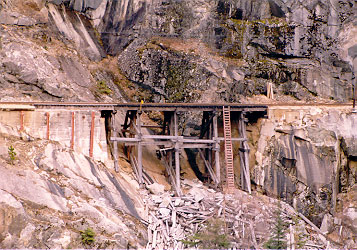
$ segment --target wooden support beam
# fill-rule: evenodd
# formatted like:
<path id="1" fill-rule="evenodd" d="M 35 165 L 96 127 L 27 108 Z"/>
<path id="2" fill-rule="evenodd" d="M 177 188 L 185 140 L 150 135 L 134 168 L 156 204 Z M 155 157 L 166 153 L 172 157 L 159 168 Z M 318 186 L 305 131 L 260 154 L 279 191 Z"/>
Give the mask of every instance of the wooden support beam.
<path id="1" fill-rule="evenodd" d="M 173 169 L 173 151 L 175 150 L 170 150 L 165 154 L 167 155 L 168 167 L 169 167 L 171 172 L 173 175 L 174 182 L 176 189 L 176 193 L 178 194 L 180 190 L 180 186 L 179 188 L 175 175 L 176 177 L 175 172 Z M 164 132 L 168 135 L 174 136 L 173 121 L 173 112 L 169 111 L 171 112 L 164 112 L 164 116 L 166 119 L 166 123 L 167 133 L 165 130 Z"/>
<path id="2" fill-rule="evenodd" d="M 218 140 L 216 140 L 216 142 L 214 145 L 215 163 L 215 171 L 218 183 L 222 182 L 221 181 L 220 172 L 220 145 Z M 214 113 L 213 120 L 213 136 L 214 138 L 218 138 L 218 128 L 217 115 L 218 114 Z M 223 140 L 225 139 L 223 138 L 222 138 Z"/>
<path id="3" fill-rule="evenodd" d="M 138 142 L 142 140 L 142 139 L 135 138 L 129 137 L 130 138 L 124 137 L 111 137 L 110 139 L 111 141 L 124 142 Z"/>
<path id="4" fill-rule="evenodd" d="M 138 141 L 137 155 L 138 159 L 138 172 L 139 184 L 142 188 L 143 182 L 143 174 L 142 157 L 142 146 L 141 139 L 142 135 L 141 130 L 141 111 L 140 111 L 138 112 L 137 113 L 137 123 L 138 139 L 141 141 Z"/>
<path id="5" fill-rule="evenodd" d="M 184 137 L 181 141 L 184 143 L 202 143 L 211 144 L 216 143 L 216 141 L 211 139 L 184 139 Z"/>
<path id="6" fill-rule="evenodd" d="M 137 134 L 141 133 L 140 130 L 141 132 L 141 127 L 139 131 L 139 129 L 137 125 L 135 123 L 135 119 L 132 119 L 130 123 L 130 128 L 129 133 L 132 134 Z"/>
<path id="7" fill-rule="evenodd" d="M 142 146 L 162 146 L 169 147 L 173 148 L 174 143 L 169 141 L 141 141 Z M 139 139 L 133 138 L 126 138 L 129 139 L 135 139 L 132 141 L 124 142 L 124 146 L 137 146 Z"/>
<path id="8" fill-rule="evenodd" d="M 179 141 L 183 143 L 206 143 L 208 144 L 219 143 L 225 140 L 223 137 L 214 137 L 211 139 L 199 139 L 199 137 L 191 137 L 164 135 L 142 135 L 142 140 L 149 139 L 164 140 Z M 134 141 L 138 141 L 137 138 L 119 137 L 114 137 L 114 136 L 109 139 L 115 141 L 115 140 L 123 142 L 126 142 L 126 140 L 129 142 Z M 230 140 L 235 141 L 245 141 L 248 139 L 244 138 L 233 138 Z"/>
<path id="9" fill-rule="evenodd" d="M 182 194 L 181 189 L 177 187 L 175 176 L 175 173 L 174 175 L 172 167 L 169 166 L 168 161 L 164 160 L 163 162 L 165 166 L 169 179 L 171 184 L 174 188 L 176 192 L 177 196 L 182 196 Z M 158 152 L 160 153 L 162 158 L 164 159 L 165 158 L 163 153 L 162 150 Z M 171 149 L 170 149 L 171 151 L 173 150 Z"/>
<path id="10" fill-rule="evenodd" d="M 20 131 L 24 131 L 24 111 L 20 111 Z"/>
<path id="11" fill-rule="evenodd" d="M 213 135 L 213 131 L 212 127 L 213 117 L 215 115 L 211 114 L 214 112 L 210 112 L 210 119 L 208 121 L 208 128 L 206 134 L 206 139 L 212 139 Z M 208 162 L 211 168 L 212 168 L 212 154 L 213 152 L 211 148 L 206 148 L 205 151 L 205 155 Z M 217 181 L 216 184 L 218 184 Z"/>
<path id="12" fill-rule="evenodd" d="M 49 112 L 46 112 L 46 124 L 47 128 L 46 135 L 46 139 L 49 140 L 50 136 L 50 116 Z"/>
<path id="13" fill-rule="evenodd" d="M 161 146 L 166 148 L 162 148 L 161 150 L 169 151 L 174 149 L 174 144 L 176 143 L 170 142 L 156 142 L 142 141 L 141 143 L 143 147 L 146 146 Z M 200 148 L 205 149 L 207 148 L 212 149 L 213 147 L 209 145 L 205 144 L 201 144 L 197 143 L 198 144 L 193 144 L 189 143 L 191 144 L 180 144 L 180 148 L 182 149 L 187 148 L 195 149 Z M 128 147 L 129 146 L 137 146 L 137 142 L 124 142 L 124 146 Z"/>
<path id="14" fill-rule="evenodd" d="M 251 182 L 250 178 L 249 157 L 249 146 L 246 140 L 245 141 L 241 141 L 240 145 L 239 156 L 240 154 L 241 176 L 241 180 L 242 188 L 245 189 L 251 194 Z M 240 113 L 239 121 L 239 125 L 238 127 L 240 136 L 244 138 L 247 138 L 246 131 L 246 123 L 245 125 L 246 120 L 244 112 Z"/>
<path id="15" fill-rule="evenodd" d="M 180 169 L 180 148 L 177 146 L 175 146 L 175 171 L 176 181 L 177 189 L 181 190 Z"/>
<path id="16" fill-rule="evenodd" d="M 194 149 L 198 148 L 207 149 L 205 148 L 212 149 L 213 146 L 203 143 L 202 144 L 198 143 L 191 143 L 187 144 L 181 144 L 181 146 L 179 147 L 184 148 L 190 148 Z"/>
<path id="17" fill-rule="evenodd" d="M 89 156 L 92 157 L 93 157 L 93 152 L 94 136 L 95 120 L 95 113 L 93 110 L 91 113 L 91 122 L 90 139 L 90 145 Z"/>
<path id="18" fill-rule="evenodd" d="M 180 147 L 179 142 L 176 142 L 175 145 L 175 166 L 176 184 L 178 189 L 181 190 L 180 179 Z M 174 130 L 174 134 L 177 138 L 178 136 L 178 125 L 177 114 L 175 111 L 173 115 Z"/>
<path id="19" fill-rule="evenodd" d="M 215 184 L 218 184 L 219 182 L 210 164 L 205 158 L 205 156 L 202 150 L 203 149 L 198 149 L 199 154 L 202 159 L 203 160 L 205 165 L 211 176 L 211 177 Z"/>
<path id="20" fill-rule="evenodd" d="M 162 126 L 156 125 L 149 125 L 145 124 L 147 125 L 143 125 L 140 127 L 145 128 L 162 128 Z"/>
<path id="21" fill-rule="evenodd" d="M 71 142 L 70 147 L 73 151 L 74 149 L 74 141 L 75 125 L 75 113 L 73 112 L 71 112 Z"/>
<path id="22" fill-rule="evenodd" d="M 162 146 L 167 148 L 162 148 L 166 151 L 175 149 L 174 148 L 175 142 L 165 141 L 142 141 L 141 143 L 143 147 L 146 146 Z M 214 147 L 204 143 L 200 144 L 201 143 L 192 144 L 194 143 L 190 143 L 188 144 L 180 144 L 180 147 L 181 149 L 186 148 L 190 148 L 194 149 L 199 148 L 205 149 L 206 148 L 212 149 Z M 124 141 L 126 142 L 120 141 L 125 144 L 123 145 L 125 146 L 137 146 L 137 143 L 139 140 L 135 138 L 122 138 L 125 139 L 134 139 L 131 141 Z"/>
<path id="23" fill-rule="evenodd" d="M 137 111 L 133 110 L 131 110 L 128 114 L 128 120 L 123 128 L 127 129 L 129 128 L 130 137 L 131 136 L 137 134 L 137 131 L 133 128 L 135 125 L 136 121 L 136 117 Z M 126 155 L 128 159 L 130 159 L 132 152 L 133 147 L 124 147 L 124 152 Z M 126 137 L 125 133 L 123 133 L 123 136 Z"/>
<path id="24" fill-rule="evenodd" d="M 231 141 L 245 141 L 248 139 L 244 138 L 231 138 Z M 212 139 L 216 139 L 220 141 L 224 141 L 224 137 L 217 137 L 219 138 L 214 138 Z"/>
<path id="25" fill-rule="evenodd" d="M 114 166 L 114 170 L 117 172 L 119 172 L 118 159 L 118 141 L 113 141 L 113 150 Z M 112 136 L 115 137 L 117 136 L 117 130 L 115 120 L 115 113 L 112 113 L 111 123 L 112 131 Z"/>

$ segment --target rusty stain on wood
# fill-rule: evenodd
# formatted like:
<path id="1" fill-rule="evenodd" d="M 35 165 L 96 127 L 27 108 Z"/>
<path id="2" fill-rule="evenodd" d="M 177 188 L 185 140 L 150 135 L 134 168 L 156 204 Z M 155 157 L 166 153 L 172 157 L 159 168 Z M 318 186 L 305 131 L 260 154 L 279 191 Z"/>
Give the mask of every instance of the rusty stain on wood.
<path id="1" fill-rule="evenodd" d="M 93 151 L 94 135 L 94 127 L 95 117 L 95 113 L 93 110 L 91 113 L 91 123 L 90 138 L 90 151 L 89 153 L 90 157 L 93 157 Z"/>
<path id="2" fill-rule="evenodd" d="M 20 131 L 24 131 L 24 111 L 21 111 L 20 114 Z"/>
<path id="3" fill-rule="evenodd" d="M 50 116 L 49 112 L 46 112 L 46 124 L 47 128 L 46 135 L 46 139 L 49 140 L 50 136 Z"/>
<path id="4" fill-rule="evenodd" d="M 75 118 L 75 114 L 74 112 L 70 112 L 72 113 L 71 118 L 71 143 L 70 147 L 73 151 L 74 147 L 74 132 Z"/>

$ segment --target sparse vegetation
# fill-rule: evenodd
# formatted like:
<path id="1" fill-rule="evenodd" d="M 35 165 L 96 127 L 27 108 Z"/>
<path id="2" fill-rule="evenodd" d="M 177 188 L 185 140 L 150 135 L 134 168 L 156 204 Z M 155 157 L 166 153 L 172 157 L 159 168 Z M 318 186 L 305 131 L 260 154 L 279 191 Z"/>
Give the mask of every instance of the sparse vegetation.
<path id="1" fill-rule="evenodd" d="M 13 166 L 14 164 L 14 162 L 16 159 L 17 152 L 16 154 L 14 147 L 12 145 L 8 147 L 8 152 L 10 160 L 10 162 Z"/>
<path id="2" fill-rule="evenodd" d="M 205 228 L 203 231 L 199 232 L 194 235 L 183 241 L 182 242 L 189 247 L 194 247 L 194 246 L 205 249 L 226 249 L 230 247 L 230 243 L 226 234 L 224 231 L 224 223 L 222 220 L 218 219 L 211 219 L 206 222 Z"/>
<path id="3" fill-rule="evenodd" d="M 103 94 L 110 95 L 112 92 L 113 91 L 109 88 L 104 80 L 101 80 L 97 82 L 97 89 L 99 93 L 99 94 Z"/>
<path id="4" fill-rule="evenodd" d="M 84 245 L 92 245 L 95 241 L 95 233 L 92 228 L 87 228 L 86 230 L 82 231 L 80 231 L 81 235 L 81 240 Z"/>
<path id="5" fill-rule="evenodd" d="M 181 102 L 185 101 L 188 96 L 189 98 L 189 81 L 192 77 L 189 73 L 190 71 L 194 69 L 195 68 L 186 61 L 183 61 L 179 64 L 171 64 L 168 66 L 167 73 L 167 82 L 165 88 L 165 92 L 167 93 L 169 102 Z"/>
<path id="6" fill-rule="evenodd" d="M 306 240 L 308 236 L 304 231 L 303 227 L 300 224 L 301 219 L 297 216 L 294 216 L 292 219 L 294 228 L 295 228 L 294 236 L 295 242 L 295 248 L 298 249 L 303 249 L 305 246 L 307 240 Z"/>
<path id="7" fill-rule="evenodd" d="M 278 205 L 278 206 L 275 212 L 275 221 L 273 230 L 270 239 L 265 243 L 264 247 L 268 249 L 286 249 L 287 245 L 286 239 L 286 235 L 287 223 L 283 220 L 282 213 L 281 204 L 279 200 Z"/>

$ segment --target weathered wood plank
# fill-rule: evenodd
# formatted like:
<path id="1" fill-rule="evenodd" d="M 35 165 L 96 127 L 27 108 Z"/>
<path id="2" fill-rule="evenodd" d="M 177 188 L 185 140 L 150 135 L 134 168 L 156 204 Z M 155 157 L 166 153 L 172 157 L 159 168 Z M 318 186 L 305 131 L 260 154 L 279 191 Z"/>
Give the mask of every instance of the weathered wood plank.
<path id="1" fill-rule="evenodd" d="M 215 174 L 215 173 L 207 160 L 206 160 L 202 151 L 202 149 L 198 149 L 199 154 L 202 159 L 203 160 L 205 165 L 209 172 L 212 178 L 212 180 L 216 183 L 214 184 L 218 184 L 219 183 Z"/>
<path id="2" fill-rule="evenodd" d="M 138 171 L 139 186 L 143 185 L 143 174 L 142 157 L 142 152 L 141 135 L 142 137 L 141 130 L 141 111 L 140 111 L 138 112 L 137 113 L 137 125 L 138 139 L 140 139 L 137 146 L 137 150 L 138 164 L 137 163 Z"/>
<path id="3" fill-rule="evenodd" d="M 208 139 L 203 139 L 188 137 L 179 136 L 161 135 L 142 135 L 141 139 L 156 139 L 167 140 L 178 141 L 184 143 L 195 143 L 208 144 L 212 144 L 217 143 L 218 139 L 219 143 L 225 139 L 221 137 L 215 137 L 211 139 L 207 140 Z M 138 137 L 132 138 L 120 137 L 112 136 L 109 140 L 116 141 L 131 142 L 135 141 L 139 141 Z M 232 138 L 232 141 L 245 141 L 248 139 L 244 138 Z"/>
<path id="4" fill-rule="evenodd" d="M 217 179 L 218 184 L 219 183 L 221 182 L 220 171 L 220 147 L 219 142 L 217 142 L 214 144 L 215 160 L 215 171 Z M 218 125 L 216 112 L 213 117 L 213 139 L 217 138 L 218 140 Z M 222 142 L 224 139 L 225 138 L 222 138 Z"/>

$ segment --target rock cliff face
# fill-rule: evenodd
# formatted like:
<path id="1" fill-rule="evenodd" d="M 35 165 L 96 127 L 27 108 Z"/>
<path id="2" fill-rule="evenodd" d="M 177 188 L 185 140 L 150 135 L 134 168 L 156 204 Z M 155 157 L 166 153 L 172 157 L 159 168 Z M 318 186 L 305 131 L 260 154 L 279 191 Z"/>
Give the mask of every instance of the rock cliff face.
<path id="1" fill-rule="evenodd" d="M 289 1 L 269 0 L 261 1 L 239 0 L 197 1 L 117 1 L 113 2 L 99 1 L 55 1 L 56 3 L 63 2 L 78 11 L 82 11 L 87 17 L 92 18 L 101 35 L 102 43 L 109 54 L 122 54 L 119 58 L 119 66 L 130 80 L 152 89 L 165 100 L 175 99 L 170 96 L 183 91 L 176 89 L 170 93 L 171 83 L 161 79 L 177 68 L 182 68 L 177 72 L 188 87 L 204 94 L 195 97 L 199 100 L 206 100 L 202 96 L 207 93 L 206 88 L 210 89 L 219 86 L 215 94 L 220 100 L 239 101 L 239 96 L 266 93 L 265 81 L 273 81 L 276 93 L 290 95 L 298 99 L 308 99 L 316 96 L 341 101 L 349 100 L 351 96 L 356 40 L 355 31 L 356 5 L 355 1 Z M 181 38 L 187 42 L 183 49 L 174 42 Z M 220 92 L 231 90 L 235 91 L 233 95 L 220 95 Z M 184 57 L 188 66 L 184 67 L 178 63 Z M 198 77 L 202 72 L 206 73 L 202 79 Z M 183 92 L 180 101 L 186 101 Z M 93 16 L 93 11 L 101 12 Z M 164 81 L 158 85 L 157 79 Z M 97 17 L 102 17 L 98 23 Z M 156 37 L 166 38 L 157 40 Z"/>
<path id="2" fill-rule="evenodd" d="M 2 90 L 0 96 L 1 100 L 47 100 L 58 101 L 62 100 L 83 101 L 106 99 L 121 99 L 120 90 L 116 84 L 116 80 L 108 66 L 98 65 L 95 61 L 101 60 L 105 54 L 103 49 L 99 43 L 94 29 L 87 18 L 64 7 L 51 4 L 47 4 L 43 1 L 26 1 L 24 5 L 23 1 L 6 1 L 1 3 L 0 14 L 1 31 L 0 48 L 0 81 Z M 110 94 L 103 94 L 97 85 L 102 81 L 110 90 Z"/>
<path id="3" fill-rule="evenodd" d="M 318 97 L 343 101 L 351 100 L 353 81 L 356 69 L 355 63 L 356 53 L 356 1 L 287 1 L 275 0 L 253 1 L 249 0 L 189 1 L 124 1 L 51 0 L 46 4 L 42 1 L 28 1 L 24 8 L 15 0 L 2 3 L 1 20 L 3 24 L 31 27 L 31 34 L 43 24 L 52 29 L 56 29 L 78 50 L 91 60 L 100 60 L 106 53 L 119 56 L 118 65 L 124 75 L 138 86 L 149 89 L 152 95 L 145 96 L 149 100 L 184 101 L 194 100 L 201 101 L 243 101 L 243 97 L 266 93 L 266 82 L 272 82 L 277 96 L 288 96 L 303 100 L 310 100 Z M 56 98 L 75 99 L 76 87 L 65 84 L 68 89 L 65 94 L 55 93 L 54 87 L 49 84 L 41 84 L 44 76 L 34 76 L 30 74 L 24 83 L 40 89 Z M 50 60 L 46 59 L 49 73 L 63 61 Z M 45 35 L 37 34 L 43 44 L 54 38 L 48 30 Z M 86 86 L 93 85 L 94 79 L 81 71 L 85 79 L 77 79 L 81 82 L 87 82 Z M 10 41 L 5 38 L 3 42 L 5 50 Z M 10 67 L 6 72 L 12 74 L 17 70 Z M 46 51 L 38 51 L 37 54 L 44 55 Z M 7 57 L 16 46 L 8 51 Z M 184 92 L 195 93 L 189 96 Z M 32 50 L 34 46 L 26 45 Z M 76 68 L 81 69 L 77 62 Z M 61 75 L 62 71 L 54 74 Z M 63 83 L 65 79 L 58 79 Z M 24 58 L 27 62 L 32 60 Z"/>
<path id="4" fill-rule="evenodd" d="M 15 131 L 13 135 L 1 134 L 0 161 L 0 171 L 3 177 L 0 183 L 0 247 L 5 248 L 76 248 L 86 246 L 81 242 L 80 232 L 91 227 L 96 234 L 95 243 L 92 247 L 105 248 L 109 247 L 118 248 L 143 247 L 145 243 L 146 231 L 139 221 L 144 214 L 143 204 L 136 192 L 136 186 L 130 183 L 130 178 L 124 173 L 120 176 L 110 171 L 103 165 L 89 158 L 64 148 L 58 144 L 39 140 L 28 141 L 26 136 Z M 8 161 L 7 148 L 11 144 L 17 154 L 16 159 L 11 165 Z"/>
<path id="5" fill-rule="evenodd" d="M 344 236 L 346 241 L 350 241 L 355 228 L 352 223 L 356 214 L 355 203 L 341 202 L 341 196 L 354 196 L 356 183 L 356 156 L 355 143 L 357 139 L 356 122 L 356 114 L 351 114 L 349 110 L 340 110 L 324 108 L 313 108 L 307 111 L 300 107 L 293 110 L 271 110 L 269 120 L 262 120 L 259 140 L 255 141 L 252 137 L 252 144 L 256 143 L 257 151 L 255 155 L 256 162 L 253 170 L 255 182 L 262 187 L 268 194 L 282 198 L 308 217 L 317 225 L 322 225 L 324 220 L 328 220 L 330 224 L 325 232 L 331 233 L 342 223 L 335 225 L 329 214 L 339 214 L 346 210 L 350 211 L 350 215 L 345 215 L 342 225 L 352 230 Z"/>

